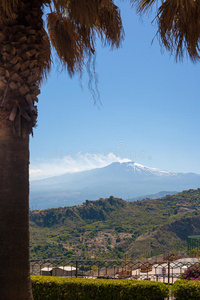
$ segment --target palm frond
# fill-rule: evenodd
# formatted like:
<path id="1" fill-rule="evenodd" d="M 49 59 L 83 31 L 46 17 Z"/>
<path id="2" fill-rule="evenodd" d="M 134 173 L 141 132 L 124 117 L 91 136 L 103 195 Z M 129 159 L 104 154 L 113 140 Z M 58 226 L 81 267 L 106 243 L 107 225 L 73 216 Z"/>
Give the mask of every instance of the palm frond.
<path id="1" fill-rule="evenodd" d="M 91 27 L 95 25 L 97 17 L 98 17 L 99 5 L 99 0 L 84 0 L 86 1 L 80 0 L 69 0 L 67 11 L 70 19 L 74 20 L 75 23 L 80 25 L 81 26 Z"/>
<path id="2" fill-rule="evenodd" d="M 102 33 L 106 34 L 105 35 L 105 41 L 109 43 L 112 46 L 116 45 L 118 47 L 123 37 L 123 28 L 119 8 L 114 4 L 112 0 L 69 0 L 67 8 L 67 12 L 70 19 L 80 28 L 84 27 L 88 29 L 97 29 L 98 33 L 100 33 L 102 38 Z"/>
<path id="3" fill-rule="evenodd" d="M 112 1 L 109 1 L 109 6 L 106 5 L 102 7 L 99 11 L 98 20 L 98 29 L 100 33 L 103 40 L 107 43 L 111 45 L 111 47 L 115 47 L 113 46 L 119 47 L 122 41 L 124 36 L 124 32 L 120 14 L 119 9 L 116 5 L 114 5 Z M 104 0 L 104 2 L 107 1 L 108 0 Z M 103 32 L 104 36 L 102 34 Z"/>
<path id="4" fill-rule="evenodd" d="M 80 71 L 82 66 L 83 60 L 83 51 L 80 45 L 80 40 L 77 35 L 75 28 L 71 22 L 67 18 L 63 17 L 61 18 L 56 12 L 48 13 L 47 20 L 47 25 L 50 38 L 52 45 L 55 49 L 61 62 L 65 66 L 67 66 L 68 70 L 71 75 L 76 71 Z"/>
<path id="5" fill-rule="evenodd" d="M 183 58 L 185 50 L 187 51 L 190 57 L 194 61 L 200 59 L 199 52 L 200 30 L 200 1 L 198 0 L 195 1 L 191 0 L 166 0 L 160 7 L 157 15 L 158 31 L 162 43 L 166 48 L 172 52 L 175 52 L 176 59 L 180 59 Z"/>
<path id="6" fill-rule="evenodd" d="M 70 74 L 72 74 L 76 71 L 81 71 L 86 59 L 91 60 L 91 56 L 95 51 L 95 46 L 96 32 L 98 33 L 104 42 L 109 44 L 113 47 L 118 47 L 123 38 L 123 30 L 121 18 L 119 10 L 117 6 L 113 4 L 112 0 L 56 0 L 52 0 L 54 11 L 48 14 L 47 25 L 51 41 L 53 46 L 56 50 L 61 61 L 67 67 Z"/>
<path id="7" fill-rule="evenodd" d="M 12 17 L 13 11 L 19 3 L 19 0 L 0 0 L 0 8 L 2 12 L 3 13 L 9 17 Z"/>
<path id="8" fill-rule="evenodd" d="M 49 73 L 51 69 L 51 62 L 52 64 L 51 57 L 51 46 L 50 41 L 48 35 L 43 27 L 42 33 L 43 31 L 42 45 L 42 49 L 40 49 L 40 57 L 38 58 L 39 66 L 40 64 L 39 70 L 40 78 L 41 76 L 40 82 L 42 82 L 42 80 L 47 78 L 47 76 Z"/>
<path id="9" fill-rule="evenodd" d="M 140 13 L 146 12 L 148 10 L 153 6 L 153 4 L 158 2 L 158 0 L 132 0 L 130 1 L 134 4 L 132 5 L 136 4 L 137 10 Z"/>
<path id="10" fill-rule="evenodd" d="M 70 1 L 66 0 L 50 0 L 53 1 L 54 7 L 55 7 L 61 11 L 59 12 L 63 12 L 66 8 L 67 10 L 68 4 L 68 2 Z"/>

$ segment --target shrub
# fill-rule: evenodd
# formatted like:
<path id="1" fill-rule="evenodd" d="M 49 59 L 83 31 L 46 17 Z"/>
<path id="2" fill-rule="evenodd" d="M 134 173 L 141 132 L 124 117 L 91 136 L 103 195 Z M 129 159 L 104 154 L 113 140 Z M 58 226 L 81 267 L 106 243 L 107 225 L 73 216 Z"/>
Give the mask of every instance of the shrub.
<path id="1" fill-rule="evenodd" d="M 190 300 L 200 300 L 200 282 L 198 281 L 179 280 L 178 280 L 173 284 L 172 288 L 172 291 L 174 296 L 176 300 L 181 300 L 185 299 Z"/>
<path id="2" fill-rule="evenodd" d="M 45 276 L 31 276 L 32 280 L 33 294 L 35 300 L 89 300 L 87 299 L 96 300 L 128 300 L 132 299 L 143 300 L 161 300 L 168 296 L 169 291 L 167 286 L 162 283 L 145 281 L 125 280 L 88 279 L 78 278 L 47 277 Z"/>
<path id="3" fill-rule="evenodd" d="M 192 280 L 200 280 L 200 266 L 199 264 L 195 264 L 195 265 L 189 267 L 183 272 L 185 273 L 182 273 L 180 277 L 181 279 Z"/>

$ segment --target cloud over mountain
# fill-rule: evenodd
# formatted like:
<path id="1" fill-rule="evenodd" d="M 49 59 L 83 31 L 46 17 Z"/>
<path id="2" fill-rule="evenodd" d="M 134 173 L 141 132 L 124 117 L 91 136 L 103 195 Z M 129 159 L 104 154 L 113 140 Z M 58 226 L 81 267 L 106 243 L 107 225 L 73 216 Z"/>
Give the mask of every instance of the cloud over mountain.
<path id="1" fill-rule="evenodd" d="M 31 163 L 30 168 L 30 180 L 44 179 L 49 177 L 56 176 L 66 173 L 72 173 L 84 171 L 104 167 L 114 162 L 127 162 L 131 160 L 127 158 L 122 158 L 117 156 L 111 152 L 107 154 L 93 153 L 85 153 L 79 152 L 73 156 L 69 155 L 57 158 L 52 157 L 48 159 L 42 160 L 35 160 Z"/>

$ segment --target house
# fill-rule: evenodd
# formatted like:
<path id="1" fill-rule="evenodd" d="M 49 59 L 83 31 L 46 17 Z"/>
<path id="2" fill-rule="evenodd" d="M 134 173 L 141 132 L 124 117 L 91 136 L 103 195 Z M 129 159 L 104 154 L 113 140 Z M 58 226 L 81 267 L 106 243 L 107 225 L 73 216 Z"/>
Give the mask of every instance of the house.
<path id="1" fill-rule="evenodd" d="M 52 276 L 52 269 L 54 268 L 50 267 L 45 267 L 41 269 L 41 275 L 44 276 Z"/>
<path id="2" fill-rule="evenodd" d="M 72 277 L 76 276 L 76 268 L 72 266 L 62 266 L 58 267 L 45 267 L 41 269 L 41 275 L 44 276 L 59 276 Z"/>

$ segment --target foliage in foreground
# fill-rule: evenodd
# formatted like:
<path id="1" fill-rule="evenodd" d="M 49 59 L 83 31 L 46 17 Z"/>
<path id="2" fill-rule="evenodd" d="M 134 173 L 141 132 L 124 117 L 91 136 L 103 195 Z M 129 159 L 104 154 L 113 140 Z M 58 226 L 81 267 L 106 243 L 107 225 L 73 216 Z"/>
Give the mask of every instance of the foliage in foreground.
<path id="1" fill-rule="evenodd" d="M 132 299 L 143 300 L 161 300 L 168 296 L 169 291 L 167 286 L 162 283 L 145 281 L 121 280 L 92 279 L 74 278 L 51 277 L 43 276 L 31 276 L 32 281 L 33 293 L 34 299 L 41 300 L 66 300 L 86 300 L 90 299 L 97 300 L 109 300 L 113 299 L 118 300 L 128 300 Z"/>
<path id="2" fill-rule="evenodd" d="M 195 265 L 189 267 L 183 272 L 185 273 L 182 273 L 180 277 L 181 279 L 192 280 L 196 280 L 200 281 L 200 266 L 199 264 L 195 264 Z"/>
<path id="3" fill-rule="evenodd" d="M 182 280 L 178 280 L 173 284 L 172 289 L 172 291 L 174 296 L 176 300 L 181 300 L 185 299 L 190 300 L 200 300 L 200 282 L 198 281 Z"/>

